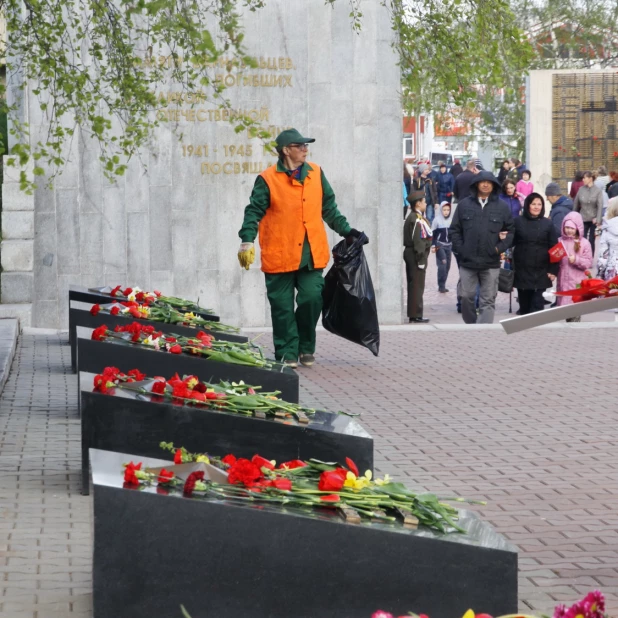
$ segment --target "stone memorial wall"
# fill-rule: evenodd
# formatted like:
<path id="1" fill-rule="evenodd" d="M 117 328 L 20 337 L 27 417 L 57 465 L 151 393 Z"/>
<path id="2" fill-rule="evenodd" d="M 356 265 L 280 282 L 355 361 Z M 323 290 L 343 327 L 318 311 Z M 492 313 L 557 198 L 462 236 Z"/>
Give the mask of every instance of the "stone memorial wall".
<path id="1" fill-rule="evenodd" d="M 225 322 L 248 326 L 268 326 L 270 317 L 259 259 L 247 273 L 237 263 L 238 231 L 257 174 L 276 160 L 258 140 L 235 132 L 229 118 L 239 111 L 266 125 L 273 134 L 292 126 L 317 140 L 310 148 L 309 160 L 320 164 L 336 193 L 338 205 L 353 226 L 366 232 L 371 241 L 366 250 L 376 290 L 381 323 L 400 323 L 402 310 L 401 175 L 401 120 L 400 81 L 389 16 L 378 0 L 363 1 L 363 28 L 359 35 L 352 30 L 346 1 L 327 8 L 322 0 L 271 0 L 264 9 L 244 15 L 245 45 L 259 66 L 228 72 L 224 57 L 213 69 L 214 78 L 226 86 L 231 109 L 217 109 L 199 92 L 177 92 L 172 86 L 158 89 L 160 127 L 140 159 L 131 160 L 127 174 L 111 185 L 100 172 L 97 148 L 80 134 L 74 140 L 67 167 L 51 189 L 40 187 L 32 197 L 19 192 L 16 174 L 9 171 L 3 187 L 2 302 L 31 304 L 33 326 L 67 328 L 67 293 L 69 285 L 135 285 L 198 300 L 202 306 L 215 308 Z M 46 120 L 32 94 L 27 92 L 20 111 L 36 136 L 45 132 Z M 170 57 L 154 55 L 149 62 L 169 63 Z M 340 239 L 329 230 L 331 245 Z"/>

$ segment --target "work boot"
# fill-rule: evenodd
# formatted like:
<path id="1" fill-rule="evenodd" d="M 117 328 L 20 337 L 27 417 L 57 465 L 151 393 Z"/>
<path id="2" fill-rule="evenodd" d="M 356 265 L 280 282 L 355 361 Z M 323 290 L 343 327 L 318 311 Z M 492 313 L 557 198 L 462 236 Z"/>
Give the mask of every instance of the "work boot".
<path id="1" fill-rule="evenodd" d="M 295 369 L 298 365 L 296 360 L 292 359 L 286 359 L 282 361 L 285 366 Z"/>
<path id="2" fill-rule="evenodd" d="M 315 362 L 315 358 L 313 354 L 300 354 L 299 360 L 302 365 L 307 367 L 311 367 Z"/>

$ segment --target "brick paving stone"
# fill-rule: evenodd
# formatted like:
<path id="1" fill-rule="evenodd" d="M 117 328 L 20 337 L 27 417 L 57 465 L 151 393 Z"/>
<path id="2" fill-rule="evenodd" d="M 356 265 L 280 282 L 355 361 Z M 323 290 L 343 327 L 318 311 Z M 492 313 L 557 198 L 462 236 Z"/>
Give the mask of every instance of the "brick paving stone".
<path id="1" fill-rule="evenodd" d="M 316 365 L 311 369 L 301 368 L 301 399 L 306 404 L 329 409 L 363 412 L 361 422 L 375 437 L 377 474 L 388 473 L 415 488 L 485 500 L 488 504 L 471 507 L 520 548 L 520 611 L 549 613 L 557 602 L 573 602 L 595 586 L 607 594 L 609 612 L 618 617 L 618 432 L 616 398 L 609 390 L 618 337 L 618 329 L 557 329 L 533 331 L 510 337 L 496 330 L 421 331 L 412 327 L 383 332 L 381 354 L 377 360 L 362 348 L 320 331 Z M 0 403 L 0 611 L 2 617 L 54 618 L 58 616 L 91 617 L 91 500 L 79 494 L 80 432 L 76 406 L 76 378 L 70 372 L 66 335 L 31 335 L 23 335 Z M 435 295 L 444 312 L 448 295 Z M 392 608 L 398 611 L 423 608 Z"/>

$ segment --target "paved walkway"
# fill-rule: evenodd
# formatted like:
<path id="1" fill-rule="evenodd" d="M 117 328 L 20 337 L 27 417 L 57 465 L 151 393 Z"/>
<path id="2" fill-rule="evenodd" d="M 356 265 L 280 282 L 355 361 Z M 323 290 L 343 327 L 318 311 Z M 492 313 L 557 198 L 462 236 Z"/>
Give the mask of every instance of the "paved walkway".
<path id="1" fill-rule="evenodd" d="M 573 601 L 592 588 L 601 588 L 608 597 L 610 610 L 618 613 L 618 412 L 614 390 L 618 328 L 538 330 L 508 337 L 498 330 L 474 330 L 451 332 L 420 332 L 411 328 L 383 333 L 381 356 L 376 359 L 363 349 L 325 333 L 319 333 L 319 363 L 312 369 L 301 369 L 302 401 L 327 408 L 361 410 L 363 424 L 375 435 L 377 470 L 406 481 L 409 486 L 488 500 L 479 512 L 520 548 L 520 609 L 549 612 L 557 601 Z M 22 335 L 12 370 L 0 401 L 0 565 L 4 576 L 0 585 L 0 615 L 15 618 L 91 617 L 91 499 L 79 495 L 79 427 L 76 405 L 76 377 L 69 373 L 70 360 L 66 334 L 54 335 Z M 423 608 L 387 608 L 399 613 Z"/>

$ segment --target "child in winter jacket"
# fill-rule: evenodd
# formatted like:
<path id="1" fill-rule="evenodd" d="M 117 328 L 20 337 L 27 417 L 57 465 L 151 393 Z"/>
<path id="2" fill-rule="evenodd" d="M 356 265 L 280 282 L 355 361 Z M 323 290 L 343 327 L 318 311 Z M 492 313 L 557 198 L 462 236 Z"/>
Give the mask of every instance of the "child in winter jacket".
<path id="1" fill-rule="evenodd" d="M 585 278 L 584 271 L 592 267 L 593 255 L 590 243 L 584 236 L 584 226 L 582 216 L 577 212 L 570 212 L 565 217 L 562 224 L 562 233 L 560 240 L 566 251 L 567 255 L 561 259 L 557 283 L 557 290 L 562 291 L 574 289 Z M 573 302 L 572 297 L 564 296 L 557 296 L 557 305 L 567 305 Z M 579 319 L 572 318 L 568 321 L 579 321 Z"/>
<path id="2" fill-rule="evenodd" d="M 531 174 L 530 170 L 524 170 L 522 173 L 522 179 L 517 182 L 516 186 L 516 190 L 518 194 L 524 198 L 531 194 L 534 190 L 534 186 L 532 182 L 530 182 Z"/>

